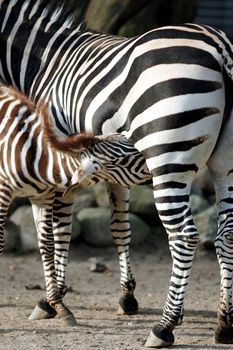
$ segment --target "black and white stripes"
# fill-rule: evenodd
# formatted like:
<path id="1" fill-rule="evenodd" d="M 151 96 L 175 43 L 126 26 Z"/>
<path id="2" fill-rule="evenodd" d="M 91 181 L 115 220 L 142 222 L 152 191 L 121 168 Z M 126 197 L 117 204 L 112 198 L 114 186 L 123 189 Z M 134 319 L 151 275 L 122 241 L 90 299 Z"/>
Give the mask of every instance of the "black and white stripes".
<path id="1" fill-rule="evenodd" d="M 190 186 L 196 173 L 209 159 L 215 147 L 224 123 L 225 97 L 229 93 L 224 79 L 232 80 L 233 52 L 231 43 L 224 33 L 209 27 L 192 24 L 160 28 L 131 39 L 116 37 L 81 29 L 80 24 L 70 17 L 64 24 L 60 19 L 66 12 L 65 8 L 59 11 L 61 2 L 52 1 L 48 11 L 45 0 L 1 0 L 0 5 L 0 75 L 7 82 L 16 86 L 37 102 L 42 99 L 49 101 L 49 113 L 54 125 L 61 136 L 73 133 L 87 132 L 106 135 L 117 132 L 122 133 L 145 158 L 147 167 L 153 179 L 153 191 L 156 205 L 161 219 L 167 231 L 173 260 L 173 268 L 168 296 L 163 315 L 159 325 L 155 326 L 146 346 L 153 347 L 172 344 L 174 340 L 172 331 L 182 315 L 183 303 L 198 236 L 192 217 L 189 202 Z M 121 212 L 117 232 L 121 231 L 121 238 L 125 234 L 129 243 L 130 232 L 127 209 L 128 190 L 116 185 L 109 185 L 110 197 L 114 195 L 117 199 L 112 207 L 113 213 Z M 123 288 L 132 294 L 134 287 L 134 277 L 129 273 L 129 279 Z M 120 253 L 128 255 L 128 243 Z M 112 232 L 117 219 L 115 215 Z M 227 321 L 224 331 L 231 323 Z M 226 315 L 230 309 L 226 306 Z M 230 333 L 230 339 L 233 343 L 233 337 Z"/>
<path id="2" fill-rule="evenodd" d="M 40 114 L 46 113 L 46 107 L 36 108 L 33 103 L 15 89 L 0 84 L 0 157 L 1 161 L 0 176 L 0 230 L 0 252 L 2 252 L 4 242 L 3 231 L 7 213 L 10 204 L 14 197 L 19 196 L 28 197 L 32 204 L 34 217 L 37 228 L 39 244 L 44 269 L 47 301 L 56 305 L 53 314 L 68 315 L 73 319 L 72 313 L 60 302 L 65 289 L 65 269 L 70 239 L 71 222 L 70 215 L 72 208 L 72 195 L 65 202 L 61 195 L 66 188 L 70 187 L 73 174 L 78 169 L 78 162 L 72 157 L 61 153 L 53 149 L 45 139 Z M 61 242 L 60 235 L 61 229 L 63 233 Z M 61 213 L 60 206 L 64 207 Z"/>

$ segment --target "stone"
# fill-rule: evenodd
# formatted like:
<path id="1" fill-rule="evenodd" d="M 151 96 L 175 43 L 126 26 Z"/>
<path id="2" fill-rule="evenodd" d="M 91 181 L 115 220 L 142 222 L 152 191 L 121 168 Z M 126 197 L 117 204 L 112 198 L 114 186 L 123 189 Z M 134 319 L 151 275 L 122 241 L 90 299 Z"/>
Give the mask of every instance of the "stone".
<path id="1" fill-rule="evenodd" d="M 205 168 L 200 169 L 197 174 L 194 180 L 193 186 L 197 186 L 200 190 L 201 188 L 202 193 L 207 197 L 215 194 L 215 191 L 212 179 L 209 171 L 207 167 L 203 167 Z"/>
<path id="2" fill-rule="evenodd" d="M 80 211 L 85 208 L 92 207 L 96 207 L 97 205 L 96 196 L 93 187 L 95 186 L 91 186 L 82 190 L 75 195 L 74 199 L 74 203 L 73 212 L 76 214 Z"/>
<path id="3" fill-rule="evenodd" d="M 81 226 L 78 220 L 76 215 L 74 214 L 73 213 L 72 222 L 72 226 L 71 237 L 71 241 L 72 241 L 80 237 L 81 233 Z"/>
<path id="4" fill-rule="evenodd" d="M 37 234 L 34 222 L 31 206 L 20 206 L 11 216 L 10 218 L 13 222 L 15 224 L 20 228 L 20 233 L 22 245 L 22 248 L 23 252 L 29 252 L 34 251 L 38 249 L 38 241 Z"/>
<path id="5" fill-rule="evenodd" d="M 195 215 L 206 210 L 209 206 L 209 204 L 207 200 L 202 196 L 196 194 L 192 194 L 190 197 L 190 203 L 193 216 L 194 215 Z"/>
<path id="6" fill-rule="evenodd" d="M 4 239 L 5 243 L 4 246 L 4 252 L 21 252 L 22 250 L 22 245 L 20 231 L 20 227 L 10 220 L 7 220 L 5 225 L 4 232 Z"/>
<path id="7" fill-rule="evenodd" d="M 131 212 L 137 215 L 148 223 L 149 223 L 154 226 L 159 222 L 159 220 L 157 212 L 154 201 L 153 195 L 152 186 L 148 185 L 136 185 L 131 187 L 130 196 L 130 204 L 129 208 L 130 212 Z"/>
<path id="8" fill-rule="evenodd" d="M 100 207 L 108 208 L 110 207 L 108 191 L 107 190 L 106 184 L 103 182 L 99 182 L 93 186 L 93 188 L 96 198 L 97 205 Z"/>
<path id="9" fill-rule="evenodd" d="M 89 258 L 89 268 L 90 272 L 96 272 L 100 273 L 104 272 L 108 270 L 108 268 L 105 264 L 101 262 L 96 257 L 93 257 Z"/>
<path id="10" fill-rule="evenodd" d="M 79 212 L 77 216 L 79 221 L 81 225 L 83 238 L 88 244 L 101 247 L 110 246 L 114 244 L 110 231 L 110 210 L 106 208 L 87 208 Z M 132 231 L 132 245 L 137 245 L 143 242 L 150 231 L 150 227 L 141 219 L 134 214 L 130 213 L 130 220 Z"/>
<path id="11" fill-rule="evenodd" d="M 22 245 L 22 252 L 29 252 L 33 251 L 38 250 L 38 238 L 36 228 L 34 221 L 33 214 L 31 206 L 21 206 L 12 214 L 10 218 L 13 223 L 18 226 L 20 233 L 20 238 Z M 73 214 L 72 225 L 72 231 L 71 240 L 76 239 L 80 236 L 81 232 L 81 227 L 76 216 Z"/>
<path id="12" fill-rule="evenodd" d="M 214 249 L 214 241 L 216 237 L 217 231 L 217 208 L 215 204 L 207 209 L 196 215 L 194 215 L 194 221 L 197 227 L 199 234 L 199 246 L 208 249 Z"/>

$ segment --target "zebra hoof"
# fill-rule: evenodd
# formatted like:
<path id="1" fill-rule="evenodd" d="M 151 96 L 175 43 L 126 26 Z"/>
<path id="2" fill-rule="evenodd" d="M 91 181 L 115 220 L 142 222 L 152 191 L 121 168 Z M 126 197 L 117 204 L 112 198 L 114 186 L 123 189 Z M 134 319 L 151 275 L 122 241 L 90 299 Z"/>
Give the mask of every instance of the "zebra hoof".
<path id="1" fill-rule="evenodd" d="M 182 324 L 183 322 L 184 313 L 183 315 L 182 313 L 179 317 L 179 318 L 177 322 L 177 324 L 178 326 Z"/>
<path id="2" fill-rule="evenodd" d="M 163 348 L 171 346 L 174 342 L 174 336 L 171 330 L 166 329 L 158 326 L 155 326 L 150 333 L 147 340 L 145 344 L 145 347 L 150 348 Z"/>
<path id="3" fill-rule="evenodd" d="M 129 294 L 125 296 L 122 296 L 119 301 L 119 308 L 117 312 L 118 315 L 129 315 L 136 314 L 138 311 L 138 303 L 133 294 Z"/>
<path id="4" fill-rule="evenodd" d="M 73 314 L 70 314 L 70 315 L 60 318 L 61 322 L 66 326 L 70 327 L 74 327 L 78 325 L 75 318 Z"/>
<path id="5" fill-rule="evenodd" d="M 215 332 L 214 341 L 215 343 L 228 344 L 233 344 L 233 327 L 230 325 L 225 327 L 219 326 L 218 326 Z"/>
<path id="6" fill-rule="evenodd" d="M 57 313 L 56 312 L 44 298 L 42 299 L 41 299 L 32 312 L 29 317 L 29 320 L 37 320 L 54 318 L 55 317 Z"/>

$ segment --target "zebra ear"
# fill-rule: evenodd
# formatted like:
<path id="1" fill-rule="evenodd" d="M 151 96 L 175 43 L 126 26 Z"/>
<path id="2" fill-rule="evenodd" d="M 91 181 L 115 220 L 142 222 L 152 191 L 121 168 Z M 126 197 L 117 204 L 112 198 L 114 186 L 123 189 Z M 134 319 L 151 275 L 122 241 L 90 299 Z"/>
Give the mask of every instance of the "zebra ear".
<path id="1" fill-rule="evenodd" d="M 91 176 L 96 169 L 95 170 L 94 164 L 91 160 L 90 158 L 85 157 L 81 157 L 79 160 L 79 167 L 74 173 L 71 180 L 70 185 L 67 190 L 63 193 L 63 198 L 65 199 L 84 188 L 89 186 L 89 185 L 94 183 L 96 182 L 92 181 Z"/>
<path id="2" fill-rule="evenodd" d="M 66 199 L 67 199 L 75 193 L 78 192 L 84 188 L 89 186 L 91 184 L 91 180 L 90 177 L 85 177 L 81 182 L 80 179 L 79 174 L 79 170 L 76 170 L 73 175 L 71 181 L 70 185 L 67 190 L 63 193 L 63 198 Z"/>

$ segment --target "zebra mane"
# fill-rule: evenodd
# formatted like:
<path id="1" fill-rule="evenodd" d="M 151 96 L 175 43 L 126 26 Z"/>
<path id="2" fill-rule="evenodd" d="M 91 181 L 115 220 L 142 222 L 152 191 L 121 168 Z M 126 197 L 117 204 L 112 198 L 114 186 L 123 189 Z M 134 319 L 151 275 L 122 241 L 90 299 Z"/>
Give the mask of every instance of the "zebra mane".
<path id="1" fill-rule="evenodd" d="M 85 25 L 82 14 L 82 10 L 84 6 L 83 1 L 77 0 L 15 0 L 0 0 L 0 6 L 13 6 L 15 14 L 19 13 L 22 8 L 28 9 L 27 16 L 24 13 L 24 20 L 34 21 L 33 20 L 34 15 L 36 19 L 44 17 L 48 19 L 48 23 L 51 21 L 60 25 L 66 24 L 67 28 L 73 28 L 81 30 L 79 31 L 84 31 Z"/>
<path id="2" fill-rule="evenodd" d="M 83 149 L 91 148 L 97 143 L 101 142 L 101 139 L 96 137 L 91 133 L 86 133 L 72 134 L 59 139 L 56 134 L 55 129 L 51 122 L 48 111 L 48 105 L 44 103 L 40 103 L 38 107 L 39 115 L 41 119 L 41 122 L 45 138 L 55 150 L 67 153 L 72 153 L 76 154 L 83 151 Z"/>
<path id="3" fill-rule="evenodd" d="M 22 93 L 15 87 L 9 86 L 5 84 L 3 84 L 0 80 L 0 92 L 6 93 L 18 100 L 20 100 L 22 104 L 26 106 L 28 110 L 32 113 L 35 112 L 36 108 L 35 105 L 32 100 L 29 99 L 26 95 Z"/>

